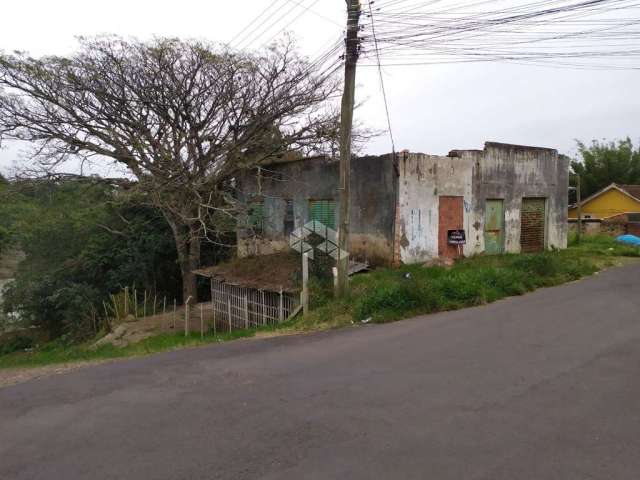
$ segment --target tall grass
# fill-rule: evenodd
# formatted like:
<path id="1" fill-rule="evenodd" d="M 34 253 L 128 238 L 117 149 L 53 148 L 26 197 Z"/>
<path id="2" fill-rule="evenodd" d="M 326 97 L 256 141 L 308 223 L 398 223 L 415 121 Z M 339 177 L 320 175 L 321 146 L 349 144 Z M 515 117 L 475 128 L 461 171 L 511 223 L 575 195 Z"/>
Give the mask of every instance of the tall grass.
<path id="1" fill-rule="evenodd" d="M 479 256 L 461 260 L 450 268 L 439 267 L 407 266 L 397 269 L 381 269 L 354 277 L 349 298 L 336 302 L 325 301 L 328 292 L 324 291 L 319 295 L 323 300 L 315 311 L 298 322 L 300 328 L 315 328 L 319 326 L 334 326 L 370 319 L 376 322 L 385 322 L 419 314 L 437 312 L 484 304 L 509 296 L 520 295 L 538 288 L 557 285 L 591 275 L 601 268 L 610 265 L 616 257 L 640 257 L 640 249 L 623 245 L 606 236 L 584 237 L 579 245 L 573 240 L 570 249 L 532 254 L 489 256 Z M 312 290 L 313 296 L 318 293 Z"/>
<path id="2" fill-rule="evenodd" d="M 579 252 L 583 254 L 606 256 L 640 257 L 640 247 L 624 244 L 616 241 L 613 237 L 605 235 L 583 235 L 579 243 L 576 234 L 572 233 L 569 237 L 569 249 L 575 252 Z"/>
<path id="3" fill-rule="evenodd" d="M 520 255 L 478 256 L 459 261 L 450 268 L 413 265 L 396 269 L 384 268 L 356 276 L 352 280 L 350 294 L 346 299 L 334 300 L 331 282 L 316 280 L 311 281 L 311 314 L 277 328 L 281 330 L 299 330 L 336 327 L 370 319 L 375 322 L 386 322 L 420 314 L 449 310 L 488 303 L 509 296 L 520 295 L 538 288 L 557 285 L 592 274 L 601 268 L 610 265 L 620 257 L 640 257 L 640 248 L 625 246 L 606 236 L 584 237 L 578 245 L 573 238 L 568 250 Z M 210 333 L 203 340 L 198 333 L 185 338 L 182 333 L 161 334 L 123 348 L 106 345 L 93 351 L 86 345 L 49 344 L 33 352 L 17 352 L 0 356 L 0 367 L 32 366 L 63 362 L 114 358 L 141 355 L 176 348 L 255 335 L 255 330 L 239 330 L 232 333 L 215 336 Z M 113 302 L 116 309 L 121 310 L 122 297 Z"/>
<path id="4" fill-rule="evenodd" d="M 29 367 L 72 362 L 104 360 L 143 355 L 185 347 L 202 345 L 215 342 L 221 342 L 254 336 L 258 330 L 248 329 L 249 330 L 236 330 L 232 332 L 222 333 L 215 335 L 210 332 L 202 338 L 199 333 L 192 333 L 186 337 L 182 332 L 159 334 L 125 347 L 117 347 L 110 344 L 103 345 L 96 349 L 89 348 L 89 344 L 77 345 L 70 345 L 59 342 L 51 342 L 34 351 L 26 352 L 15 352 L 5 355 L 0 355 L 0 368 Z"/>

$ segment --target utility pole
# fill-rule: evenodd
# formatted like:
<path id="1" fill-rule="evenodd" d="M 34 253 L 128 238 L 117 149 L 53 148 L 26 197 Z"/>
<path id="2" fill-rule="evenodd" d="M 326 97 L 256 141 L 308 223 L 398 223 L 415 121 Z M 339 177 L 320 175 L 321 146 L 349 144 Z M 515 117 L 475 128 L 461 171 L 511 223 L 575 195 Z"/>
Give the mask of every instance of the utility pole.
<path id="1" fill-rule="evenodd" d="M 578 245 L 581 241 L 582 227 L 581 192 L 581 178 L 579 174 L 576 174 L 576 189 L 577 211 L 577 236 L 576 238 Z"/>
<path id="2" fill-rule="evenodd" d="M 339 211 L 340 221 L 338 232 L 338 246 L 341 251 L 349 252 L 350 202 L 350 171 L 351 149 L 353 115 L 355 96 L 355 86 L 356 66 L 359 53 L 359 42 L 358 33 L 361 8 L 359 0 L 345 0 L 347 5 L 347 22 L 345 46 L 345 66 L 344 87 L 341 106 L 340 133 L 340 173 L 339 196 L 340 207 Z M 348 289 L 348 272 L 349 256 L 345 258 L 339 258 L 338 267 L 337 289 L 339 295 L 345 295 Z"/>

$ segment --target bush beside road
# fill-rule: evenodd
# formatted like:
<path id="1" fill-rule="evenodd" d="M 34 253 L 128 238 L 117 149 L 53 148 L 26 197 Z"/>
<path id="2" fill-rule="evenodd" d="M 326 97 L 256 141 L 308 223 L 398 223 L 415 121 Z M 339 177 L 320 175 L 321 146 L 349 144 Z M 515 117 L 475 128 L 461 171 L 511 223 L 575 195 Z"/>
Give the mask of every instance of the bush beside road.
<path id="1" fill-rule="evenodd" d="M 230 333 L 214 335 L 210 332 L 202 338 L 198 332 L 186 337 L 180 332 L 157 335 L 123 348 L 106 345 L 96 349 L 89 348 L 96 340 L 79 345 L 67 345 L 63 342 L 53 342 L 32 350 L 0 355 L 0 369 L 96 361 L 152 354 L 157 352 L 255 336 L 259 332 L 267 331 L 271 334 L 287 334 L 373 322 L 389 322 L 422 314 L 457 309 L 489 303 L 510 296 L 520 295 L 542 287 L 549 287 L 580 279 L 605 268 L 618 265 L 633 257 L 640 257 L 640 249 L 619 244 L 609 237 L 585 237 L 579 245 L 573 238 L 568 249 L 534 254 L 490 256 L 479 256 L 461 260 L 450 267 L 412 265 L 395 269 L 383 268 L 353 277 L 350 295 L 343 300 L 336 301 L 332 296 L 330 284 L 314 282 L 312 288 L 312 310 L 309 315 L 267 330 L 240 330 Z"/>

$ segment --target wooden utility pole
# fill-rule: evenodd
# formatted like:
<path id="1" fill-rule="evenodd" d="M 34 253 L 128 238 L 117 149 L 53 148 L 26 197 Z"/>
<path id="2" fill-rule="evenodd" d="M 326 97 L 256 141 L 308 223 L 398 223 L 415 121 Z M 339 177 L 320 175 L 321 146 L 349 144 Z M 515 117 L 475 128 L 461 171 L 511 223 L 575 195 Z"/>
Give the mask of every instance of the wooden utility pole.
<path id="1" fill-rule="evenodd" d="M 582 227 L 581 202 L 581 178 L 579 174 L 576 177 L 576 189 L 577 211 L 577 217 L 578 215 L 577 222 L 577 243 L 581 242 Z"/>
<path id="2" fill-rule="evenodd" d="M 307 315 L 309 311 L 309 295 L 308 284 L 309 270 L 308 266 L 309 264 L 308 253 L 303 253 L 302 274 L 302 284 L 301 301 L 303 309 L 303 314 Z"/>
<path id="3" fill-rule="evenodd" d="M 358 28 L 361 9 L 359 0 L 346 0 L 347 6 L 347 24 L 345 46 L 345 66 L 344 87 L 341 106 L 340 133 L 340 175 L 339 194 L 340 208 L 339 212 L 340 218 L 340 223 L 338 231 L 338 246 L 342 251 L 349 252 L 350 196 L 350 167 L 353 114 L 355 98 L 355 84 L 356 68 L 359 50 Z M 340 258 L 338 264 L 338 295 L 346 294 L 348 287 L 348 256 Z"/>

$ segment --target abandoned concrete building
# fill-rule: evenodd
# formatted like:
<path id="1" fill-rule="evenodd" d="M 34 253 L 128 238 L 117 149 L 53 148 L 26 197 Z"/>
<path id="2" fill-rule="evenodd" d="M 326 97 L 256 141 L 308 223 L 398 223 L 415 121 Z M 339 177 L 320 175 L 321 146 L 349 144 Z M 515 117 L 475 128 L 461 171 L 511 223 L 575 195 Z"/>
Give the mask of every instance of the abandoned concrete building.
<path id="1" fill-rule="evenodd" d="M 424 262 L 439 257 L 451 258 L 481 254 L 515 253 L 567 247 L 568 160 L 553 149 L 487 142 L 482 150 L 453 150 L 446 156 L 404 152 L 393 155 L 353 157 L 351 168 L 350 256 L 377 265 Z M 336 160 L 324 157 L 315 157 L 262 166 L 258 171 L 247 172 L 237 180 L 240 196 L 249 206 L 245 227 L 238 232 L 238 253 L 239 257 L 274 253 L 289 249 L 288 237 L 294 229 L 311 220 L 317 220 L 333 228 L 338 228 L 338 190 L 339 166 Z"/>

